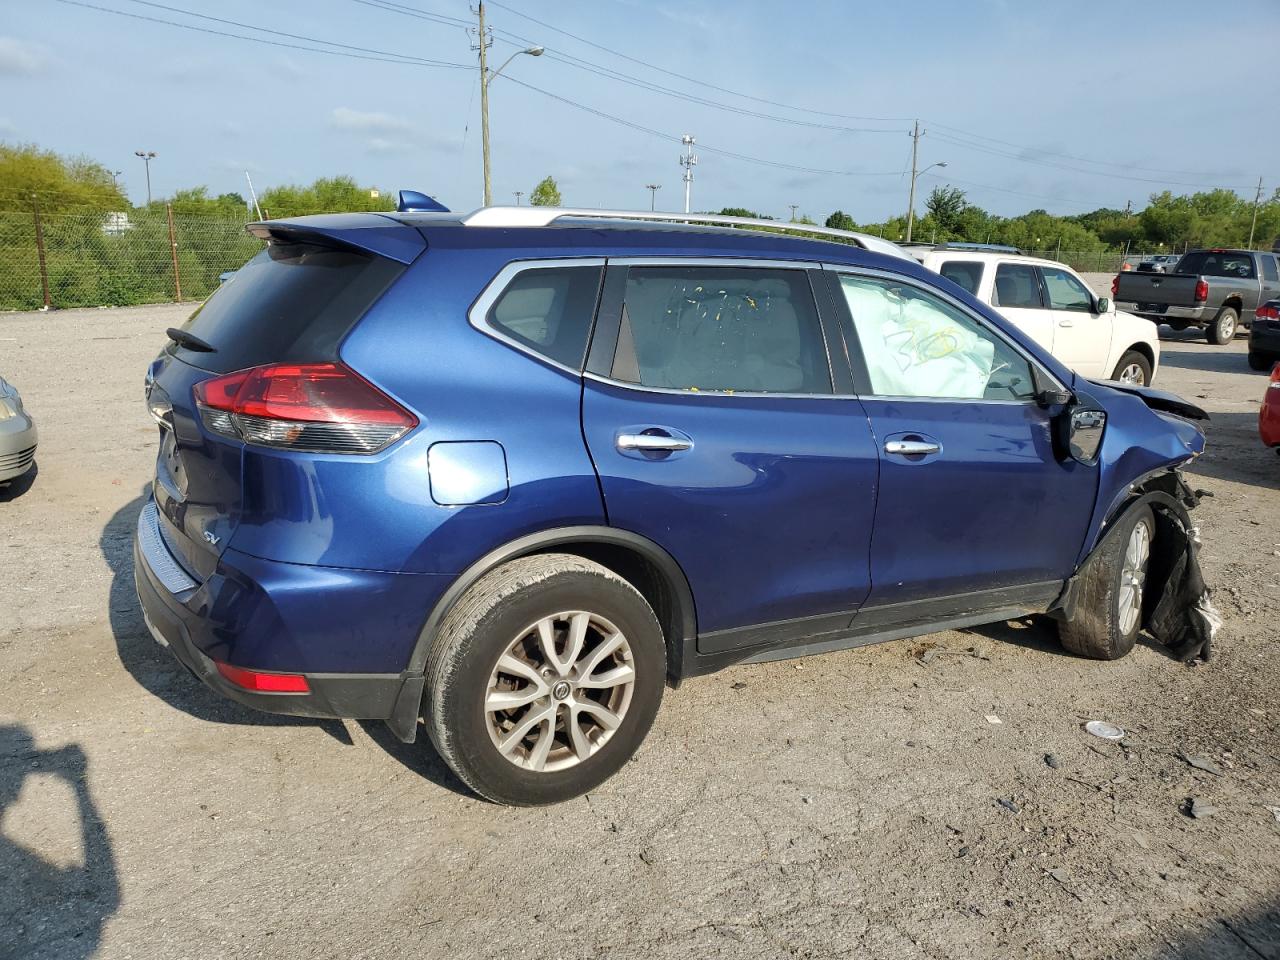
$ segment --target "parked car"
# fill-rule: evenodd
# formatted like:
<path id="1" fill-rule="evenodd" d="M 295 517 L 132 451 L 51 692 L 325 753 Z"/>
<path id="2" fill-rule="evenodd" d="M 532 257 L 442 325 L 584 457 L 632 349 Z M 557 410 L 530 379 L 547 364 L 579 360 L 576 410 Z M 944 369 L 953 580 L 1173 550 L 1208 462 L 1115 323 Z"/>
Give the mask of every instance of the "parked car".
<path id="1" fill-rule="evenodd" d="M 1037 258 L 1000 253 L 972 253 L 941 248 L 921 255 L 922 264 L 952 281 L 984 303 L 989 304 L 1067 366 L 1086 377 L 1118 380 L 1143 385 L 1151 385 L 1158 367 L 1160 352 L 1158 334 L 1149 322 L 1115 309 L 1108 298 L 1095 296 L 1085 282 L 1066 264 Z"/>
<path id="2" fill-rule="evenodd" d="M 1248 327 L 1258 304 L 1280 296 L 1280 269 L 1276 254 L 1245 250 L 1211 249 L 1190 251 L 1181 258 L 1172 273 L 1121 272 L 1113 283 L 1113 295 L 1118 304 L 1129 305 L 1134 313 L 1158 324 L 1164 323 L 1179 331 L 1193 326 L 1205 328 L 1208 342 L 1221 345 L 1232 341 L 1242 321 Z"/>
<path id="3" fill-rule="evenodd" d="M 1268 386 L 1259 413 L 1259 433 L 1264 445 L 1274 448 L 1280 453 L 1280 362 L 1273 367 Z"/>
<path id="4" fill-rule="evenodd" d="M 1137 266 L 1137 271 L 1165 273 L 1172 271 L 1180 258 L 1178 255 L 1150 255 L 1143 258 Z"/>
<path id="5" fill-rule="evenodd" d="M 721 226 L 775 224 L 679 214 L 637 214 L 527 207 L 448 213 L 345 214 L 250 224 L 268 246 L 193 314 L 148 368 L 144 391 L 160 440 L 152 494 L 138 516 L 135 585 L 149 629 L 206 685 L 241 704 L 292 715 L 381 719 L 408 742 L 423 722 L 441 757 L 480 795 L 513 805 L 555 802 L 587 791 L 621 768 L 649 731 L 666 686 L 734 664 L 795 657 L 1038 612 L 1056 615 L 1066 649 L 1106 660 L 1127 654 L 1141 626 L 1172 638 L 1152 609 L 1181 615 L 1208 595 L 1169 573 L 1198 570 L 1187 511 L 1195 501 L 1176 471 L 1204 449 L 1197 408 L 1160 391 L 1085 379 L 997 312 L 875 237 L 834 231 L 841 243 Z"/>
<path id="6" fill-rule="evenodd" d="M 0 483 L 6 483 L 26 474 L 34 465 L 38 438 L 38 434 L 34 419 L 25 411 L 19 391 L 4 379 L 0 377 Z"/>
<path id="7" fill-rule="evenodd" d="M 1252 369 L 1260 371 L 1270 370 L 1276 362 L 1280 361 L 1280 299 L 1273 299 L 1260 304 L 1256 310 L 1250 332 L 1248 362 Z"/>

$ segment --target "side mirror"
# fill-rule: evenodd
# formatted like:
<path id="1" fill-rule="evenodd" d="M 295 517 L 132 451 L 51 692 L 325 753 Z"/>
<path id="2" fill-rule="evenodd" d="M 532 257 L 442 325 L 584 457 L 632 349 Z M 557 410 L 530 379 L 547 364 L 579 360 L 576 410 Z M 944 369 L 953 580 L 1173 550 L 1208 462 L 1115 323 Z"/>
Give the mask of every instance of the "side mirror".
<path id="1" fill-rule="evenodd" d="M 1074 398 L 1071 392 L 1050 381 L 1037 365 L 1032 364 L 1031 368 L 1035 402 L 1040 407 L 1045 409 L 1057 406 L 1064 406 L 1071 402 Z"/>
<path id="2" fill-rule="evenodd" d="M 1098 297 L 1096 308 L 1098 314 L 1106 314 L 1111 312 L 1113 308 L 1113 305 L 1109 297 Z"/>
<path id="3" fill-rule="evenodd" d="M 1099 408 L 1073 408 L 1068 414 L 1066 419 L 1067 441 L 1066 446 L 1071 457 L 1082 464 L 1091 465 L 1096 463 L 1107 420 L 1107 413 Z"/>

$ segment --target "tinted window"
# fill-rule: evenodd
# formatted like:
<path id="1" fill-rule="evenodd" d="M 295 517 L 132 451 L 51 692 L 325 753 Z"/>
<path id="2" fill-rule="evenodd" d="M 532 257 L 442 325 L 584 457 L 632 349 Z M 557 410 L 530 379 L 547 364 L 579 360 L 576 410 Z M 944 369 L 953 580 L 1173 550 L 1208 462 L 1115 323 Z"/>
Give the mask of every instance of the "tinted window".
<path id="1" fill-rule="evenodd" d="M 595 307 L 601 268 L 593 266 L 566 267 L 529 269 L 517 275 L 503 291 L 489 311 L 488 323 L 511 339 L 552 360 L 574 369 L 581 369 Z"/>
<path id="2" fill-rule="evenodd" d="M 940 274 L 960 286 L 972 295 L 976 295 L 981 280 L 983 269 L 981 262 L 947 261 L 941 265 Z"/>
<path id="3" fill-rule="evenodd" d="M 1271 281 L 1275 281 L 1280 279 L 1280 275 L 1277 271 L 1276 261 L 1274 257 L 1265 255 L 1259 257 L 1262 267 L 1264 279 Z"/>
<path id="4" fill-rule="evenodd" d="M 1255 274 L 1251 255 L 1244 253 L 1197 251 L 1184 255 L 1177 265 L 1176 272 L 1208 276 L 1252 278 Z"/>
<path id="5" fill-rule="evenodd" d="M 1057 268 L 1044 267 L 1040 269 L 1044 280 L 1045 292 L 1049 301 L 1048 305 L 1053 309 L 1090 312 L 1093 307 L 1093 298 L 1083 282 L 1068 272 Z"/>
<path id="6" fill-rule="evenodd" d="M 829 394 L 832 390 L 823 339 L 807 278 L 802 271 L 720 267 L 631 267 L 627 277 L 619 338 L 613 365 L 614 378 L 653 387 L 689 390 Z"/>
<path id="7" fill-rule="evenodd" d="M 359 318 L 403 271 L 404 265 L 373 255 L 306 244 L 272 243 L 211 294 L 182 327 L 216 348 L 215 352 L 197 352 L 175 345 L 172 350 L 187 363 L 216 372 L 228 372 L 270 362 L 336 359 L 338 343 Z"/>
<path id="8" fill-rule="evenodd" d="M 1027 400 L 1035 394 L 1029 362 L 998 337 L 956 307 L 913 286 L 894 281 L 842 275 L 841 283 L 868 370 L 873 395 L 937 398 Z"/>
<path id="9" fill-rule="evenodd" d="M 1028 264 L 1002 263 L 997 266 L 995 278 L 995 287 L 992 300 L 993 305 L 1009 307 L 1034 308 L 1038 309 L 1042 307 L 1040 288 L 1035 269 Z"/>

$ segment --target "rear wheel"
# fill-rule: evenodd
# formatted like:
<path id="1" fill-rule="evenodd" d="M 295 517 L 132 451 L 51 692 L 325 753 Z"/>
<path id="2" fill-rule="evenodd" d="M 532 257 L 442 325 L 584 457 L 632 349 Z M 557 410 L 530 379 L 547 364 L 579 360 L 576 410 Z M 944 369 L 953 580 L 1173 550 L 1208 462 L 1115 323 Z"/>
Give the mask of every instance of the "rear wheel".
<path id="1" fill-rule="evenodd" d="M 1155 529 L 1154 516 L 1149 506 L 1144 505 L 1127 511 L 1119 521 L 1120 529 L 1111 535 L 1099 555 L 1093 558 L 1084 574 L 1073 618 L 1059 623 L 1059 636 L 1064 648 L 1082 656 L 1107 660 L 1119 659 L 1131 651 L 1141 626 L 1145 585 Z"/>
<path id="2" fill-rule="evenodd" d="M 1206 328 L 1206 337 L 1209 342 L 1216 345 L 1222 345 L 1228 343 L 1233 339 L 1238 328 L 1239 316 L 1236 310 L 1230 307 L 1225 307 L 1220 310 L 1212 324 Z"/>
<path id="3" fill-rule="evenodd" d="M 438 752 L 467 786 L 488 799 L 512 805 L 536 805 L 563 801 L 587 792 L 616 772 L 633 754 L 649 730 L 661 702 L 666 672 L 665 643 L 653 610 L 631 584 L 599 564 L 572 555 L 548 554 L 516 559 L 483 577 L 458 601 L 442 623 L 427 663 L 426 726 Z"/>
<path id="4" fill-rule="evenodd" d="M 1139 386 L 1146 386 L 1150 384 L 1152 376 L 1151 363 L 1144 354 L 1135 350 L 1129 350 L 1124 353 L 1120 359 L 1110 379 Z"/>
<path id="5" fill-rule="evenodd" d="M 1279 355 L 1262 351 L 1250 350 L 1248 357 L 1248 362 L 1251 369 L 1258 371 L 1269 372 L 1280 357 Z"/>

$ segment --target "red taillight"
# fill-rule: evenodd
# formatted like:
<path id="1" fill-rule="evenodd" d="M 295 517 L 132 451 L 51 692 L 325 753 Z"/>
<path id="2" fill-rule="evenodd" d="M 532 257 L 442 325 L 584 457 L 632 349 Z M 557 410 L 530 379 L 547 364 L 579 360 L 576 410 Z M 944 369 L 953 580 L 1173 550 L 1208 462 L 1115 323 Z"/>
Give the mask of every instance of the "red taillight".
<path id="1" fill-rule="evenodd" d="M 1115 299 L 1118 293 L 1118 289 L 1120 278 L 1118 274 L 1113 280 L 1111 286 L 1112 298 Z"/>
<path id="2" fill-rule="evenodd" d="M 384 448 L 417 425 L 417 418 L 340 362 L 308 364 L 274 364 L 239 371 L 198 383 L 193 392 L 205 426 L 214 433 L 256 444 L 314 452 L 372 454 Z"/>
<path id="3" fill-rule="evenodd" d="M 219 662 L 216 665 L 219 673 L 231 683 L 243 689 L 255 692 L 278 693 L 310 693 L 309 685 L 305 676 L 298 674 L 268 673 L 245 669 Z"/>
<path id="4" fill-rule="evenodd" d="M 1273 368 L 1270 377 L 1270 381 L 1269 388 L 1273 389 L 1280 388 L 1280 363 L 1276 363 Z"/>
<path id="5" fill-rule="evenodd" d="M 1256 317 L 1260 319 L 1275 320 L 1280 320 L 1280 304 L 1274 301 L 1270 301 L 1259 306 L 1256 311 Z"/>
<path id="6" fill-rule="evenodd" d="M 1209 288 L 1208 282 L 1202 278 L 1197 281 L 1194 294 L 1194 298 L 1195 302 L 1206 302 L 1208 298 Z"/>

